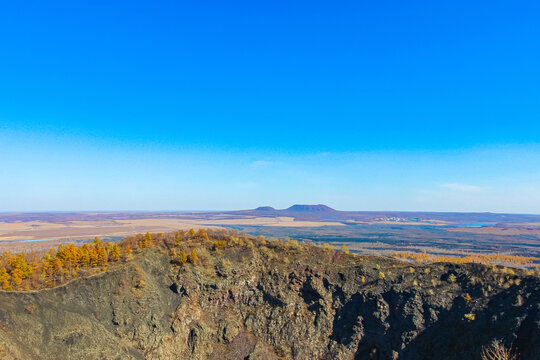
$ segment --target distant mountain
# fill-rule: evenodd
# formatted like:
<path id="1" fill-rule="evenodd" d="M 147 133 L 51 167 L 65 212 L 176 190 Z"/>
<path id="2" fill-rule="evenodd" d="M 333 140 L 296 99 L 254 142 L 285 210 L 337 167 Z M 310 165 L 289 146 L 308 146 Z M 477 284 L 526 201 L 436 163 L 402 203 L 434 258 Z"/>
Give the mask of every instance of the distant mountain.
<path id="1" fill-rule="evenodd" d="M 324 213 L 335 213 L 338 211 L 334 209 L 327 206 L 323 204 L 313 205 L 306 205 L 296 204 L 286 209 L 286 211 L 293 212 L 306 212 L 313 213 L 311 212 Z"/>
<path id="2" fill-rule="evenodd" d="M 275 211 L 275 209 L 273 207 L 269 206 L 261 206 L 263 207 L 259 207 L 254 210 L 256 211 Z"/>

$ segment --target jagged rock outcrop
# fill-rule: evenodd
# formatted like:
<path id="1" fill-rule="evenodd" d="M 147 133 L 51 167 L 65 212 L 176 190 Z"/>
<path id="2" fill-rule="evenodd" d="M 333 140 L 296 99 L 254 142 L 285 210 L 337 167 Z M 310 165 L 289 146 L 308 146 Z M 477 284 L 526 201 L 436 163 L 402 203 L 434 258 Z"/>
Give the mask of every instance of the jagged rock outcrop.
<path id="1" fill-rule="evenodd" d="M 0 292 L 0 359 L 274 359 L 458 359 L 480 359 L 481 348 L 497 338 L 514 345 L 523 360 L 540 359 L 540 279 L 534 274 L 475 264 L 458 265 L 452 264 L 415 265 L 378 257 L 361 257 L 334 252 L 311 246 L 249 239 L 212 252 L 210 244 L 191 244 L 199 249 L 200 263 L 195 266 L 188 264 L 182 267 L 174 263 L 165 249 L 150 249 L 136 256 L 134 260 L 92 277 L 78 279 L 57 288 L 32 292 Z"/>

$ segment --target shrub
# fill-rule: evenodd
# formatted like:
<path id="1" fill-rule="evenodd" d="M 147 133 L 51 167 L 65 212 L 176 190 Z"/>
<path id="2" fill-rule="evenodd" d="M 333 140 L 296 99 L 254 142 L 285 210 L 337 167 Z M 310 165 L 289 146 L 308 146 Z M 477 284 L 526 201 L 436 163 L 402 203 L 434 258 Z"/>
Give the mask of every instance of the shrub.
<path id="1" fill-rule="evenodd" d="M 28 305 L 25 309 L 26 312 L 30 314 L 32 314 L 36 309 L 37 308 L 36 305 L 32 304 Z"/>
<path id="2" fill-rule="evenodd" d="M 333 245 L 326 243 L 323 244 L 323 249 L 326 251 L 331 252 L 335 250 L 335 247 Z"/>
<path id="3" fill-rule="evenodd" d="M 499 340 L 495 340 L 487 347 L 482 347 L 481 358 L 483 360 L 517 360 L 517 355 L 513 354 L 510 348 L 505 347 L 503 343 Z"/>
<path id="4" fill-rule="evenodd" d="M 292 249 L 298 249 L 300 246 L 299 242 L 296 240 L 291 240 L 290 237 L 287 241 L 286 239 L 286 244 Z"/>
<path id="5" fill-rule="evenodd" d="M 220 265 L 224 268 L 230 268 L 232 264 L 231 261 L 230 261 L 226 259 L 222 259 L 220 262 Z"/>
<path id="6" fill-rule="evenodd" d="M 218 250 L 222 248 L 225 245 L 225 241 L 223 240 L 219 241 L 215 241 L 213 245 L 213 250 Z"/>
<path id="7" fill-rule="evenodd" d="M 378 278 L 382 280 L 383 279 L 385 278 L 385 274 L 383 272 L 379 272 L 378 274 Z"/>

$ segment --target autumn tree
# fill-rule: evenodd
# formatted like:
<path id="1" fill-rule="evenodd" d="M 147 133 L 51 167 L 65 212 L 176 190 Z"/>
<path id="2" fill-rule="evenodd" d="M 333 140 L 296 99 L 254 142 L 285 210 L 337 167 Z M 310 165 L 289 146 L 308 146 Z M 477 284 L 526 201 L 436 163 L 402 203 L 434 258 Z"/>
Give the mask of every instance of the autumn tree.
<path id="1" fill-rule="evenodd" d="M 59 258 L 62 263 L 68 274 L 71 274 L 74 270 L 78 268 L 80 264 L 79 265 L 80 254 L 79 249 L 73 244 L 69 244 L 65 246 L 61 244 L 58 248 L 56 253 L 56 257 Z"/>
<path id="2" fill-rule="evenodd" d="M 0 268 L 0 282 L 2 285 L 2 289 L 5 290 L 10 291 L 13 289 L 12 288 L 9 281 L 10 280 L 10 276 L 7 272 L 4 266 L 3 268 Z"/>
<path id="3" fill-rule="evenodd" d="M 29 276 L 33 272 L 33 268 L 26 262 L 25 254 L 23 253 L 19 253 L 15 256 L 10 258 L 10 265 L 12 268 L 12 273 L 14 269 L 20 271 L 19 275 L 21 276 L 21 280 Z"/>
<path id="4" fill-rule="evenodd" d="M 124 257 L 126 261 L 129 260 L 131 260 L 133 256 L 132 254 L 132 250 L 130 245 L 126 245 L 124 251 Z"/>
<path id="5" fill-rule="evenodd" d="M 193 264 L 194 265 L 198 262 L 198 258 L 197 253 L 195 249 L 193 249 L 188 257 L 189 262 Z"/>
<path id="6" fill-rule="evenodd" d="M 147 232 L 144 237 L 143 246 L 141 247 L 145 248 L 149 248 L 150 246 L 150 242 L 152 241 L 152 237 L 150 233 L 148 232 Z"/>
<path id="7" fill-rule="evenodd" d="M 80 248 L 79 253 L 79 266 L 87 267 L 88 266 L 91 264 L 90 253 L 90 249 L 88 245 L 86 244 L 85 244 Z"/>
<path id="8" fill-rule="evenodd" d="M 176 232 L 175 235 L 175 242 L 176 246 L 179 246 L 181 244 L 181 240 L 182 240 L 179 232 Z"/>
<path id="9" fill-rule="evenodd" d="M 12 283 L 15 287 L 16 290 L 20 290 L 20 286 L 22 282 L 23 278 L 23 274 L 21 270 L 17 269 L 13 269 L 10 273 L 11 273 Z"/>
<path id="10" fill-rule="evenodd" d="M 56 281 L 58 276 L 62 274 L 62 261 L 54 255 L 54 249 L 51 250 L 43 256 L 42 261 L 43 265 L 42 266 L 42 276 L 46 282 L 47 285 L 52 286 L 56 285 Z"/>
<path id="11" fill-rule="evenodd" d="M 207 241 L 209 241 L 209 238 L 207 233 L 205 229 L 200 228 L 197 232 L 196 235 L 197 238 L 201 238 Z"/>
<path id="12" fill-rule="evenodd" d="M 108 255 L 105 247 L 104 246 L 96 245 L 97 257 L 97 261 L 98 259 L 97 265 L 102 266 L 103 266 L 107 265 L 108 261 Z"/>
<path id="13" fill-rule="evenodd" d="M 98 266 L 99 260 L 99 244 L 95 244 L 89 247 L 89 255 L 90 265 L 93 266 Z"/>
<path id="14" fill-rule="evenodd" d="M 111 258 L 115 261 L 119 261 L 120 259 L 120 250 L 118 244 L 114 243 L 111 248 L 110 253 Z"/>
<path id="15" fill-rule="evenodd" d="M 188 258 L 188 257 L 185 251 L 183 250 L 181 250 L 178 257 L 178 261 L 181 266 L 182 266 L 187 262 Z"/>
<path id="16" fill-rule="evenodd" d="M 7 251 L 0 254 L 0 266 L 3 267 L 9 267 L 11 262 L 11 252 Z"/>

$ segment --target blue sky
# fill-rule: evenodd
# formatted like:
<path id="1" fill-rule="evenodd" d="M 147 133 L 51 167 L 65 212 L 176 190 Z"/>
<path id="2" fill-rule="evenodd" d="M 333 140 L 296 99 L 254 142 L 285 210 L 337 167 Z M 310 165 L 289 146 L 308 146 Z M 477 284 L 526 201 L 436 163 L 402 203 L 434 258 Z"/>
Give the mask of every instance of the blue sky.
<path id="1" fill-rule="evenodd" d="M 112 2 L 54 1 L 26 1 L 0 4 L 0 210 L 132 210 L 239 209 L 267 205 L 286 207 L 293 203 L 325 203 L 338 209 L 529 212 L 540 213 L 540 5 L 535 1 L 418 2 L 316 1 L 198 1 Z"/>

